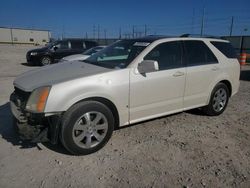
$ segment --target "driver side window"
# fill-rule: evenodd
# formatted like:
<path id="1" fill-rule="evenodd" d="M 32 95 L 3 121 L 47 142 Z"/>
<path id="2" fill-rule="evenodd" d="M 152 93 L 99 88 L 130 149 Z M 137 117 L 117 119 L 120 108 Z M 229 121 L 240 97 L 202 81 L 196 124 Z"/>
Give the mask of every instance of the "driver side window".
<path id="1" fill-rule="evenodd" d="M 174 41 L 172 42 L 168 42 L 160 44 L 157 46 L 147 54 L 144 58 L 144 60 L 153 60 L 158 62 L 159 66 L 159 70 L 164 70 L 182 67 L 182 50 L 181 43 L 178 41 Z"/>
<path id="2" fill-rule="evenodd" d="M 69 49 L 69 45 L 68 41 L 62 41 L 60 42 L 56 45 L 57 49 Z"/>

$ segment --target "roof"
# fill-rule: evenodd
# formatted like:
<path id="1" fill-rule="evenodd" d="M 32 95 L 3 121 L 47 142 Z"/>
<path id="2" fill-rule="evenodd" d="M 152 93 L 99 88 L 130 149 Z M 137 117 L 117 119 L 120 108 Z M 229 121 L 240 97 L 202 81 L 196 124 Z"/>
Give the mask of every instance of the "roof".
<path id="1" fill-rule="evenodd" d="M 124 40 L 134 40 L 138 42 L 147 42 L 151 43 L 157 40 L 167 38 L 172 38 L 175 36 L 171 36 L 157 35 L 149 35 L 147 36 L 139 38 L 127 39 Z"/>
<path id="2" fill-rule="evenodd" d="M 212 36 L 208 35 L 200 36 L 201 35 L 197 35 L 183 34 L 185 35 L 177 36 L 172 36 L 156 35 L 151 35 L 139 38 L 129 39 L 126 40 L 135 40 L 139 42 L 147 42 L 151 43 L 157 40 L 171 38 L 195 38 L 206 39 L 223 40 L 221 37 Z"/>
<path id="3" fill-rule="evenodd" d="M 30 28 L 26 28 L 12 27 L 0 27 L 0 28 L 9 29 L 13 29 L 22 30 L 26 30 L 39 31 L 45 31 L 50 32 L 50 30 L 40 29 Z"/>

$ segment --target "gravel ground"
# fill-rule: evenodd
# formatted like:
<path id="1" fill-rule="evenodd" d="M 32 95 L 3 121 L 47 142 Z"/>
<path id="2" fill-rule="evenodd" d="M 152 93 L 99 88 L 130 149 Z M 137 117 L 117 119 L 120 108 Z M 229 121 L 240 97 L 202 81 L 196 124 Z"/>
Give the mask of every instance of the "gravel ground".
<path id="1" fill-rule="evenodd" d="M 12 82 L 17 75 L 25 71 L 36 68 L 25 65 L 25 54 L 28 49 L 34 47 L 0 45 L 0 187 L 108 187 L 250 187 L 250 67 L 244 67 L 241 76 L 240 92 L 230 100 L 227 110 L 220 117 L 211 117 L 205 116 L 197 110 L 188 111 L 142 123 L 115 131 L 111 139 L 105 147 L 96 153 L 86 156 L 71 156 L 60 145 L 56 146 L 45 144 L 32 145 L 20 142 L 13 130 L 8 98 L 13 89 Z"/>

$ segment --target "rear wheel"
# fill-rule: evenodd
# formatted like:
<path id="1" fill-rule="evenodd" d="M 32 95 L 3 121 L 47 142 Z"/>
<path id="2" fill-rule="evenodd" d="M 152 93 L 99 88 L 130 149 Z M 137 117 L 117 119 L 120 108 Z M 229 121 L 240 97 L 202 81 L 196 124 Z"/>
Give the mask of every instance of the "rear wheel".
<path id="1" fill-rule="evenodd" d="M 43 66 L 50 65 L 52 63 L 52 59 L 50 57 L 46 56 L 42 58 L 41 61 L 41 65 Z"/>
<path id="2" fill-rule="evenodd" d="M 208 115 L 214 116 L 219 115 L 225 111 L 229 98 L 229 91 L 227 86 L 223 83 L 218 83 L 213 90 L 211 95 L 209 104 L 205 107 L 203 109 L 204 112 Z"/>
<path id="3" fill-rule="evenodd" d="M 103 147 L 111 137 L 114 127 L 114 118 L 112 113 L 108 107 L 103 104 L 99 102 L 93 101 L 85 101 L 77 104 L 70 108 L 64 115 L 62 121 L 61 140 L 65 148 L 71 153 L 77 155 L 84 155 L 92 153 L 97 151 Z"/>

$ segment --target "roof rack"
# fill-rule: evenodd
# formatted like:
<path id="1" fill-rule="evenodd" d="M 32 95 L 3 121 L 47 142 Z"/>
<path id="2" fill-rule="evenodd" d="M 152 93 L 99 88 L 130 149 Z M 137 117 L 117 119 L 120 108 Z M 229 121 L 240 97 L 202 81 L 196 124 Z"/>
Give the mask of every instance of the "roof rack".
<path id="1" fill-rule="evenodd" d="M 221 37 L 209 35 L 205 35 L 193 34 L 184 34 L 179 37 L 188 37 L 203 38 L 208 38 L 221 39 Z"/>

